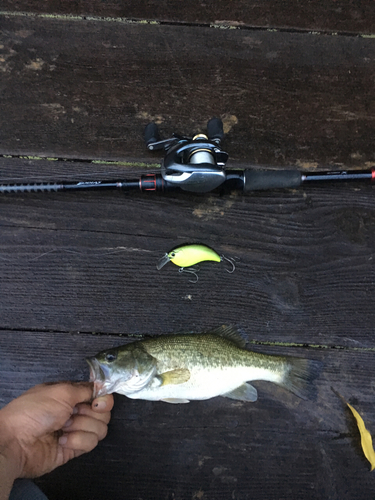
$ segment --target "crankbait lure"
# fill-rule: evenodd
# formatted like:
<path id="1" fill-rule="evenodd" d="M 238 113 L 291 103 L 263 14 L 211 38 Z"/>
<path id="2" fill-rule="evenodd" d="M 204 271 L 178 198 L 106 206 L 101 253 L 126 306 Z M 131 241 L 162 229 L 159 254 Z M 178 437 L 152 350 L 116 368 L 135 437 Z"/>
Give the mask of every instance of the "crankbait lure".
<path id="1" fill-rule="evenodd" d="M 231 263 L 232 269 L 227 271 L 230 273 L 234 272 L 235 266 L 232 260 L 223 255 L 219 255 L 216 251 L 206 245 L 198 244 L 190 244 L 174 248 L 174 249 L 164 255 L 159 261 L 156 268 L 159 270 L 165 265 L 170 262 L 180 267 L 180 272 L 189 272 L 195 274 L 198 282 L 198 277 L 195 271 L 189 270 L 185 270 L 186 267 L 190 267 L 204 261 L 208 261 L 221 262 L 225 260 Z"/>

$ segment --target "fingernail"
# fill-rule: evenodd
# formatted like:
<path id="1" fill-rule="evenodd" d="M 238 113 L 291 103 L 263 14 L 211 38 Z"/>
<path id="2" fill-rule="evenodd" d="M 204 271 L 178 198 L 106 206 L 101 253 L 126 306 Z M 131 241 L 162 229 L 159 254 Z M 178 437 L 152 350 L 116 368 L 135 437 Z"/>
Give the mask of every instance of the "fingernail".
<path id="1" fill-rule="evenodd" d="M 100 410 L 102 410 L 106 408 L 106 406 L 107 406 L 105 401 L 103 400 L 99 400 L 94 404 L 94 408 Z"/>
<path id="2" fill-rule="evenodd" d="M 72 424 L 73 420 L 73 418 L 72 420 L 71 418 L 67 420 L 63 427 L 64 428 L 68 427 Z"/>
<path id="3" fill-rule="evenodd" d="M 73 414 L 77 414 L 79 410 L 77 409 L 79 408 L 75 407 L 73 409 Z"/>
<path id="4" fill-rule="evenodd" d="M 65 445 L 67 443 L 68 437 L 65 435 L 64 435 L 60 437 L 59 440 L 59 444 L 61 445 Z"/>

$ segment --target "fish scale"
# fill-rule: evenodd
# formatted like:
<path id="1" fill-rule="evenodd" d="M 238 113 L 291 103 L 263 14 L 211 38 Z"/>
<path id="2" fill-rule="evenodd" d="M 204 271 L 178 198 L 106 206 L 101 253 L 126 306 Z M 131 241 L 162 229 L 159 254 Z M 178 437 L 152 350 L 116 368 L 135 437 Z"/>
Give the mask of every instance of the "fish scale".
<path id="1" fill-rule="evenodd" d="M 90 379 L 94 382 L 96 395 L 117 392 L 133 399 L 142 399 L 156 401 L 160 400 L 172 403 L 185 403 L 191 400 L 201 400 L 219 396 L 246 401 L 256 401 L 258 392 L 249 382 L 253 380 L 263 380 L 279 384 L 303 398 L 308 398 L 313 392 L 312 382 L 318 375 L 320 368 L 319 362 L 302 358 L 268 355 L 251 351 L 244 348 L 245 342 L 233 327 L 222 327 L 214 331 L 201 334 L 166 335 L 155 337 L 98 353 L 95 357 L 88 359 L 91 369 Z"/>

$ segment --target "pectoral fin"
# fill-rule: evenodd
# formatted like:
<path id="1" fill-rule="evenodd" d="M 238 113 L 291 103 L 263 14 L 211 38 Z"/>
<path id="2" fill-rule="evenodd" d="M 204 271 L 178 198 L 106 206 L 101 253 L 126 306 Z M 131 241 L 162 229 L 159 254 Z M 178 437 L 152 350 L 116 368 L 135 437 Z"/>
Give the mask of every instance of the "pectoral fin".
<path id="1" fill-rule="evenodd" d="M 256 388 L 252 386 L 252 385 L 248 383 L 245 383 L 232 391 L 221 395 L 224 397 L 226 397 L 231 399 L 251 402 L 255 402 L 256 401 L 258 396 Z"/>
<path id="2" fill-rule="evenodd" d="M 186 399 L 172 398 L 165 398 L 167 399 L 162 399 L 161 401 L 173 404 L 178 404 L 189 403 L 190 401 Z"/>
<path id="3" fill-rule="evenodd" d="M 161 386 L 170 385 L 176 385 L 181 384 L 187 382 L 190 378 L 190 371 L 185 368 L 180 368 L 182 369 L 177 369 L 165 372 L 156 377 L 161 381 Z"/>

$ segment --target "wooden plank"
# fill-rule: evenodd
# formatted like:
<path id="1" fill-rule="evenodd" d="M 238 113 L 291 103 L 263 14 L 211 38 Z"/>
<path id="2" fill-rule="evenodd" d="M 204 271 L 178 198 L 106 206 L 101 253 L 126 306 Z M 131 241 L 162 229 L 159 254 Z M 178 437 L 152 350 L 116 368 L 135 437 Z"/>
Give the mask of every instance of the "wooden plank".
<path id="1" fill-rule="evenodd" d="M 2 16 L 2 63 L 0 125 L 2 133 L 0 153 L 14 155 L 32 155 L 90 159 L 97 158 L 119 160 L 134 158 L 155 161 L 155 157 L 145 151 L 142 134 L 145 124 L 153 119 L 159 122 L 162 134 L 168 137 L 174 132 L 193 134 L 204 129 L 211 116 L 223 116 L 228 134 L 225 144 L 233 165 L 237 161 L 276 165 L 295 165 L 338 164 L 364 166 L 375 160 L 372 145 L 375 132 L 373 86 L 375 67 L 373 39 L 339 36 L 316 36 L 312 34 L 210 29 L 198 26 L 168 26 L 118 23 L 109 21 L 80 21 Z"/>
<path id="2" fill-rule="evenodd" d="M 104 2 L 97 0 L 88 1 L 82 0 L 74 2 L 63 0 L 45 3 L 38 0 L 2 0 L 2 9 L 24 13 L 33 13 L 84 16 L 96 16 L 120 18 L 130 18 L 154 20 L 161 22 L 209 24 L 220 26 L 245 27 L 244 26 L 290 29 L 321 30 L 337 32 L 362 33 L 374 33 L 374 8 L 371 0 L 366 0 L 361 2 L 337 0 L 328 0 L 323 3 L 316 0 L 302 3 L 297 0 L 291 1 L 286 4 L 282 1 L 266 0 L 259 2 L 255 0 L 234 0 L 229 3 L 222 0 L 201 2 L 196 1 L 184 2 L 160 0 L 156 2 L 127 0 L 112 0 Z"/>
<path id="3" fill-rule="evenodd" d="M 374 481 L 359 445 L 359 435 L 352 417 L 341 401 L 332 391 L 332 387 L 350 401 L 362 414 L 369 429 L 374 433 L 375 412 L 373 402 L 374 352 L 368 351 L 262 347 L 263 352 L 304 356 L 323 361 L 323 370 L 316 384 L 318 392 L 316 401 L 303 401 L 272 384 L 258 383 L 259 399 L 256 403 L 240 403 L 221 398 L 181 405 L 132 400 L 117 396 L 108 436 L 93 452 L 73 461 L 38 481 L 49 497 L 57 500 L 69 498 L 82 500 L 151 498 L 258 499 L 305 498 L 373 498 L 375 490 Z M 35 383 L 65 379 L 87 379 L 89 373 L 83 358 L 105 348 L 129 342 L 114 336 L 105 336 L 2 330 L 0 337 L 1 366 L 0 371 L 0 407 Z"/>
<path id="4" fill-rule="evenodd" d="M 227 323 L 237 324 L 249 339 L 305 344 L 334 345 L 365 348 L 372 346 L 375 318 L 371 298 L 375 292 L 373 260 L 375 245 L 374 187 L 355 184 L 311 188 L 292 191 L 260 193 L 245 197 L 233 194 L 228 196 L 176 194 L 169 195 L 106 193 L 73 193 L 5 195 L 0 200 L 1 253 L 0 328 L 142 334 L 181 331 L 198 331 Z M 228 274 L 224 263 L 202 263 L 198 283 L 192 284 L 188 275 L 180 275 L 172 263 L 159 271 L 155 270 L 158 259 L 173 247 L 187 242 L 200 242 L 210 245 L 220 254 L 237 258 L 235 273 Z M 7 160 L 8 169 L 18 172 L 18 181 L 22 176 L 23 162 L 28 179 L 33 168 L 40 174 L 44 167 L 47 181 L 50 163 L 58 170 L 55 162 L 13 160 Z M 120 178 L 137 174 L 117 167 Z M 94 165 L 98 173 L 103 177 L 108 166 Z"/>

